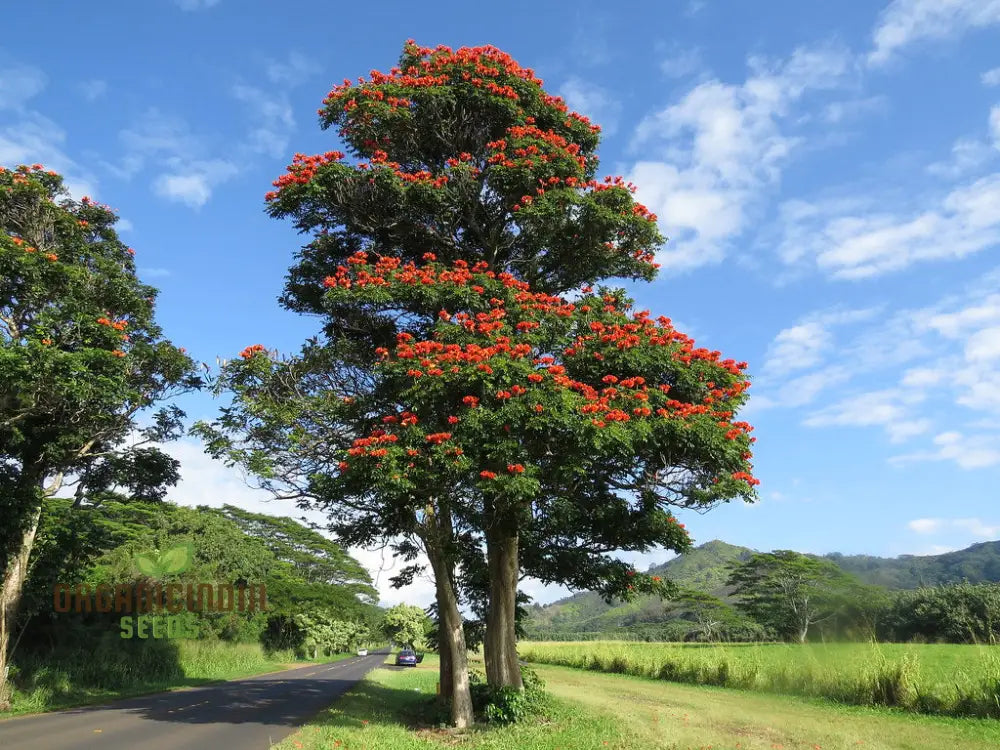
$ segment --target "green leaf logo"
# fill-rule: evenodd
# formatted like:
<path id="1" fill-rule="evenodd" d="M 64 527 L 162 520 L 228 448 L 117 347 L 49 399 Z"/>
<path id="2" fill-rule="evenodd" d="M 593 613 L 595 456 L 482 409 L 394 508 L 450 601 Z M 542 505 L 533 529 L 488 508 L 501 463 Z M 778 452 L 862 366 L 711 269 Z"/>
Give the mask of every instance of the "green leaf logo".
<path id="1" fill-rule="evenodd" d="M 164 574 L 177 573 L 184 571 L 188 568 L 193 559 L 194 553 L 193 545 L 189 542 L 184 544 L 177 545 L 167 550 L 158 559 L 160 569 Z"/>
<path id="2" fill-rule="evenodd" d="M 142 574 L 151 578 L 159 578 L 168 574 L 179 573 L 187 569 L 193 561 L 194 555 L 193 543 L 187 542 L 172 547 L 159 554 L 155 553 L 139 553 L 133 556 L 136 567 Z"/>
<path id="3" fill-rule="evenodd" d="M 150 554 L 140 553 L 133 556 L 136 566 L 142 574 L 152 578 L 158 578 L 162 574 L 158 562 L 154 556 Z"/>

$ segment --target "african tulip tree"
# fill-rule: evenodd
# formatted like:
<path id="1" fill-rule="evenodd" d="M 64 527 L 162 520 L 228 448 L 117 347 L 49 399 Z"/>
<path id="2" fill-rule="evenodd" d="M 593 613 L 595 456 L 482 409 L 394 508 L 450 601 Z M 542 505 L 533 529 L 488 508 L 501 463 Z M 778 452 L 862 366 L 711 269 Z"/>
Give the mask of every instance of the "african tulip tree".
<path id="1" fill-rule="evenodd" d="M 220 430 L 206 430 L 212 448 L 289 488 L 288 497 L 321 499 L 331 510 L 341 539 L 353 544 L 398 537 L 396 550 L 411 560 L 422 543 L 435 571 L 442 624 L 442 677 L 445 684 L 450 642 L 465 655 L 457 606 L 456 568 L 462 555 L 485 543 L 489 578 L 487 662 L 492 685 L 520 685 L 512 634 L 518 572 L 620 594 L 654 584 L 606 553 L 658 544 L 681 549 L 687 537 L 665 509 L 669 504 L 702 506 L 751 491 L 747 430 L 731 421 L 744 396 L 743 368 L 697 349 L 667 323 L 630 319 L 618 292 L 573 305 L 555 297 L 610 277 L 651 280 L 656 274 L 655 252 L 663 241 L 653 214 L 632 199 L 634 188 L 619 177 L 597 177 L 599 128 L 545 92 L 535 74 L 493 47 L 424 49 L 409 41 L 397 68 L 333 88 L 319 113 L 324 127 L 336 127 L 347 150 L 297 156 L 266 197 L 271 215 L 291 219 L 310 238 L 290 272 L 282 302 L 289 309 L 322 317 L 324 338 L 310 341 L 299 358 L 280 363 L 249 348 L 220 381 L 236 391 L 236 405 L 225 413 Z M 405 426 L 435 458 L 432 465 L 399 466 L 394 451 Z M 410 367 L 398 370 L 398 347 L 458 346 L 469 360 L 437 363 L 457 354 L 422 348 Z M 521 388 L 549 394 L 525 411 Z M 534 319 L 520 309 L 523 294 L 534 300 Z M 459 376 L 470 390 L 451 403 Z M 244 445 L 237 448 L 224 433 L 241 433 Z M 390 464 L 407 473 L 379 473 Z M 342 464 L 330 457 L 349 450 Z"/>
<path id="2" fill-rule="evenodd" d="M 4 681 L 10 641 L 44 498 L 53 496 L 74 475 L 78 503 L 88 492 L 129 485 L 137 496 L 161 498 L 161 485 L 177 482 L 176 461 L 154 448 L 137 446 L 175 436 L 183 414 L 174 407 L 157 413 L 143 440 L 126 448 L 124 441 L 137 427 L 137 415 L 169 396 L 200 386 L 192 361 L 163 337 L 152 316 L 156 290 L 138 281 L 131 249 L 122 244 L 114 231 L 115 213 L 85 197 L 76 202 L 65 197 L 61 176 L 36 165 L 0 171 L 0 519 L 0 576 L 0 705 L 8 695 Z"/>

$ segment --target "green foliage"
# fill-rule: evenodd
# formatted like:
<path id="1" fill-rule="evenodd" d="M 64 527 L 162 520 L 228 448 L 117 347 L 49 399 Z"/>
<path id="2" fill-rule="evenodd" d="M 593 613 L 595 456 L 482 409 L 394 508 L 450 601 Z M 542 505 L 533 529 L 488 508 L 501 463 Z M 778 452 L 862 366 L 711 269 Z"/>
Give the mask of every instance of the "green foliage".
<path id="1" fill-rule="evenodd" d="M 202 385 L 191 359 L 165 339 L 154 319 L 155 289 L 138 281 L 132 254 L 114 231 L 115 214 L 85 197 L 76 202 L 66 196 L 60 176 L 36 166 L 0 171 L 0 464 L 0 572 L 21 542 L 21 532 L 32 523 L 45 489 L 69 472 L 78 476 L 77 501 L 116 485 L 131 488 L 136 495 L 153 499 L 162 498 L 162 488 L 177 481 L 176 462 L 152 447 L 125 446 L 126 437 L 137 428 L 137 416 L 163 400 Z M 143 431 L 145 441 L 160 441 L 178 435 L 182 411 L 168 407 L 155 416 L 153 426 Z"/>
<path id="2" fill-rule="evenodd" d="M 844 609 L 847 599 L 859 597 L 860 583 L 831 562 L 810 557 L 791 551 L 783 550 L 771 553 L 757 554 L 745 562 L 734 566 L 728 582 L 734 589 L 738 607 L 758 622 L 787 639 L 804 641 L 811 627 L 834 617 Z"/>
<path id="3" fill-rule="evenodd" d="M 964 583 L 947 586 L 930 587 L 898 592 L 885 607 L 879 626 L 882 637 L 903 641 L 918 639 L 930 642 L 976 643 L 995 644 L 1000 640 L 1000 584 L 975 584 Z"/>
<path id="4" fill-rule="evenodd" d="M 470 672 L 471 690 L 474 711 L 481 720 L 491 724 L 513 724 L 545 714 L 552 708 L 551 698 L 545 690 L 543 681 L 534 670 L 522 666 L 521 671 L 523 690 L 507 687 L 494 688 L 488 685 L 480 672 Z"/>
<path id="5" fill-rule="evenodd" d="M 319 654 L 330 655 L 352 650 L 361 642 L 368 638 L 368 631 L 365 626 L 353 621 L 337 619 L 333 612 L 315 609 L 293 615 L 293 622 L 303 635 L 302 645 L 308 655 L 315 659 Z"/>
<path id="6" fill-rule="evenodd" d="M 381 625 L 382 633 L 389 639 L 404 646 L 417 647 L 423 642 L 430 625 L 430 621 L 426 613 L 420 606 L 400 604 L 387 609 L 383 615 Z"/>

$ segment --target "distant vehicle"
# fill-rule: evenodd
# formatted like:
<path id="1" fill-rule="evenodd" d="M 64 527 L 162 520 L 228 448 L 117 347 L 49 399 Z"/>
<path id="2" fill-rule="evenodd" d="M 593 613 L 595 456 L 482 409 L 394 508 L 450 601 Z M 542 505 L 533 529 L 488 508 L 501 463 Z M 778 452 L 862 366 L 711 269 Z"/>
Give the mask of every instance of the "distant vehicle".
<path id="1" fill-rule="evenodd" d="M 369 655 L 367 649 L 362 648 L 357 650 L 357 656 L 361 657 Z"/>
<path id="2" fill-rule="evenodd" d="M 396 663 L 397 666 L 411 666 L 415 667 L 418 661 L 415 652 L 411 650 L 402 650 L 397 654 Z"/>

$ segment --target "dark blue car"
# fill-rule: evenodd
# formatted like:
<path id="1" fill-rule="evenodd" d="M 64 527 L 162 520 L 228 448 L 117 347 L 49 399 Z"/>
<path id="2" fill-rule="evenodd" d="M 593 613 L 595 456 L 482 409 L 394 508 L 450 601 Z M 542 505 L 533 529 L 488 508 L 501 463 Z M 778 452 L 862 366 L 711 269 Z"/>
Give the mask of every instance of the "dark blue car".
<path id="1" fill-rule="evenodd" d="M 411 650 L 402 650 L 397 654 L 396 663 L 397 666 L 411 666 L 415 667 L 417 663 L 417 658 L 415 652 Z"/>

